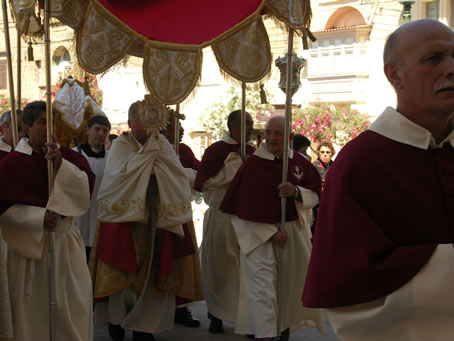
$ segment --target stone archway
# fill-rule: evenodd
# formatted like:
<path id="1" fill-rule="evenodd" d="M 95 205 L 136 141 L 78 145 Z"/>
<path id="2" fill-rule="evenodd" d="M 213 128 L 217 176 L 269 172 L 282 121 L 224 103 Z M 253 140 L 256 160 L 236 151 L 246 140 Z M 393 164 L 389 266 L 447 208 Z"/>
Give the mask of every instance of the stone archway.
<path id="1" fill-rule="evenodd" d="M 357 26 L 366 25 L 365 19 L 359 11 L 353 7 L 349 6 L 345 6 L 347 7 L 342 7 L 336 10 L 331 16 L 328 20 L 325 26 L 325 30 L 328 29 L 332 29 L 336 28 Z"/>

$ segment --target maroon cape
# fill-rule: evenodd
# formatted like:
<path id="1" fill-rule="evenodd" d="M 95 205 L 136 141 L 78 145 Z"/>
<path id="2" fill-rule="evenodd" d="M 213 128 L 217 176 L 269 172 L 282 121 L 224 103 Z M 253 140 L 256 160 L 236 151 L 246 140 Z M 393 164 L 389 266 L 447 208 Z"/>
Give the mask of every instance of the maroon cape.
<path id="1" fill-rule="evenodd" d="M 2 158 L 0 162 L 0 179 L 2 179 L 2 188 L 0 194 L 0 214 L 6 211 L 12 204 L 21 204 L 41 207 L 45 207 L 48 201 L 49 194 L 48 187 L 47 161 L 44 157 L 44 154 L 38 154 L 35 152 L 29 155 L 15 151 L 12 151 Z M 92 171 L 85 157 L 70 149 L 62 146 L 60 150 L 64 159 L 72 163 L 87 174 L 90 186 L 90 193 L 92 192 L 95 180 L 95 175 Z"/>
<path id="2" fill-rule="evenodd" d="M 273 224 L 281 222 L 281 199 L 278 194 L 277 186 L 282 182 L 282 177 L 283 159 L 278 159 L 270 160 L 264 159 L 255 155 L 253 155 L 245 161 L 236 174 L 220 206 L 220 210 L 226 213 L 235 215 L 242 219 L 255 222 Z M 311 190 L 315 192 L 320 196 L 321 188 L 321 179 L 319 173 L 311 163 L 298 153 L 294 153 L 293 159 L 289 159 L 287 181 L 291 183 Z M 294 200 L 293 198 L 287 198 L 286 211 L 286 221 L 292 221 L 298 218 Z"/>
<path id="3" fill-rule="evenodd" d="M 237 152 L 240 146 L 239 144 L 230 144 L 223 141 L 219 141 L 209 146 L 205 151 L 195 180 L 194 189 L 197 191 L 202 192 L 202 187 L 205 182 L 210 178 L 214 176 L 221 170 L 224 165 L 224 161 L 231 152 Z M 248 145 L 246 147 L 246 154 L 251 155 L 255 150 L 252 146 Z"/>
<path id="4" fill-rule="evenodd" d="M 339 307 L 363 303 L 388 295 L 409 281 L 429 260 L 438 243 L 454 243 L 454 148 L 447 142 L 443 148 L 424 150 L 394 141 L 371 131 L 366 131 L 343 148 L 327 175 L 313 240 L 313 248 L 303 296 L 303 304 L 308 307 Z"/>
<path id="5" fill-rule="evenodd" d="M 9 154 L 10 153 L 2 150 L 0 150 L 0 160 L 4 158 L 5 156 Z"/>
<path id="6" fill-rule="evenodd" d="M 183 143 L 179 143 L 179 155 L 180 161 L 183 167 L 186 168 L 191 168 L 197 171 L 198 170 L 200 165 L 200 161 L 196 158 L 193 152 L 190 147 Z"/>

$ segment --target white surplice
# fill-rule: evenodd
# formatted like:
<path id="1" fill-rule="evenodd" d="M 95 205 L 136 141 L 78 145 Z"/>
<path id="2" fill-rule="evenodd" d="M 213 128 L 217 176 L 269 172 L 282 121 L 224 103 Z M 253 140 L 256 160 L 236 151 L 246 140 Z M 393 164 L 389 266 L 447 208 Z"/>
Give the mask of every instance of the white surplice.
<path id="1" fill-rule="evenodd" d="M 48 209 L 66 218 L 59 218 L 55 235 L 55 267 L 56 289 L 55 322 L 55 335 L 57 339 L 71 341 L 82 341 L 93 340 L 92 306 L 92 293 L 91 280 L 86 263 L 84 247 L 80 234 L 75 224 L 75 217 L 84 214 L 88 208 L 90 199 L 88 178 L 86 174 L 73 164 L 63 159 L 55 179 L 54 188 L 47 205 Z M 46 208 L 18 204 L 14 204 L 0 216 L 0 223 L 4 239 L 9 245 L 8 275 L 13 317 L 14 341 L 49 340 L 49 262 L 48 241 L 49 235 L 43 228 L 43 221 Z M 29 155 L 33 152 L 26 139 L 22 139 L 15 150 Z"/>
<path id="2" fill-rule="evenodd" d="M 82 216 L 77 218 L 76 224 L 80 231 L 82 238 L 84 242 L 85 246 L 90 247 L 92 246 L 93 241 L 96 230 L 97 222 L 98 205 L 97 196 L 102 179 L 103 178 L 104 170 L 108 154 L 107 149 L 105 152 L 105 156 L 102 158 L 91 157 L 86 154 L 82 149 L 81 153 L 87 160 L 93 173 L 95 174 L 96 178 L 91 198 L 90 207 L 88 211 Z M 78 152 L 78 148 L 76 146 L 73 150 Z"/>
<path id="3" fill-rule="evenodd" d="M 324 333 L 324 320 L 321 309 L 313 309 L 304 307 L 301 302 L 301 297 L 303 290 L 311 252 L 310 227 L 312 220 L 312 208 L 320 202 L 316 193 L 303 187 L 299 188 L 303 203 L 300 214 L 305 220 L 306 225 L 302 226 L 299 220 L 292 221 L 285 224 L 285 230 L 288 236 L 287 244 L 283 252 L 283 259 L 279 259 L 279 248 L 273 245 L 268 239 L 279 230 L 279 224 L 267 224 L 247 221 L 232 215 L 232 222 L 240 245 L 241 275 L 240 281 L 241 286 L 237 318 L 235 324 L 235 334 L 252 334 L 257 338 L 274 337 L 278 335 L 277 327 L 278 313 L 280 322 L 279 333 L 289 328 L 291 333 L 302 326 L 313 327 Z M 273 160 L 275 156 L 266 149 L 266 145 L 263 141 L 259 149 L 253 154 L 266 159 Z M 279 272 L 282 272 L 282 280 L 279 300 L 277 296 Z M 293 151 L 290 150 L 289 157 L 293 158 Z"/>
<path id="4" fill-rule="evenodd" d="M 9 294 L 9 290 L 7 268 L 7 257 L 8 249 L 7 245 L 3 239 L 0 226 L 0 341 L 8 341 L 13 339 L 13 334 L 12 321 L 10 299 Z M 12 150 L 11 146 L 3 141 L 3 137 L 0 137 L 0 150 L 8 153 Z"/>
<path id="5" fill-rule="evenodd" d="M 225 160 L 223 168 L 214 176 L 208 179 L 202 186 L 203 198 L 209 207 L 205 214 L 203 224 L 203 238 L 200 251 L 203 281 L 206 300 L 209 312 L 219 319 L 233 323 L 235 322 L 238 308 L 240 266 L 239 247 L 231 221 L 230 216 L 220 211 L 219 207 L 234 176 L 242 163 L 242 159 L 238 153 L 230 153 Z M 238 144 L 229 136 L 225 136 L 222 141 L 231 144 Z"/>

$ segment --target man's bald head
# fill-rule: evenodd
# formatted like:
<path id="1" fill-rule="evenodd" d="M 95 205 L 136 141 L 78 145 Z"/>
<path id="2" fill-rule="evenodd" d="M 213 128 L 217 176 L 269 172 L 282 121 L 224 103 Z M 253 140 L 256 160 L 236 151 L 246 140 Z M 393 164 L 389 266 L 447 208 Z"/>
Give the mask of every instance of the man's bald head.
<path id="1" fill-rule="evenodd" d="M 428 29 L 433 29 L 434 26 L 448 31 L 452 29 L 438 21 L 433 19 L 421 19 L 419 20 L 411 21 L 401 26 L 388 36 L 384 49 L 383 58 L 384 64 L 391 63 L 399 64 L 405 61 L 402 51 L 406 51 L 407 46 L 414 46 L 418 39 L 424 39 L 423 37 L 424 33 L 428 33 Z"/>
<path id="2" fill-rule="evenodd" d="M 274 116 L 268 120 L 265 126 L 264 136 L 266 141 L 266 145 L 269 151 L 276 156 L 281 157 L 283 156 L 285 136 L 285 125 L 286 121 L 284 116 Z M 288 137 L 293 139 L 293 135 Z"/>
<path id="3" fill-rule="evenodd" d="M 285 117 L 283 116 L 272 116 L 266 123 L 265 128 L 266 128 L 271 124 L 277 126 L 275 127 L 281 126 L 283 130 L 285 126 Z"/>
<path id="4" fill-rule="evenodd" d="M 387 78 L 396 91 L 397 99 L 397 111 L 415 123 L 430 131 L 437 141 L 443 139 L 449 132 L 449 119 L 453 116 L 454 110 L 454 31 L 440 22 L 430 19 L 421 19 L 404 24 L 391 34 L 386 43 L 384 51 L 384 71 Z"/>

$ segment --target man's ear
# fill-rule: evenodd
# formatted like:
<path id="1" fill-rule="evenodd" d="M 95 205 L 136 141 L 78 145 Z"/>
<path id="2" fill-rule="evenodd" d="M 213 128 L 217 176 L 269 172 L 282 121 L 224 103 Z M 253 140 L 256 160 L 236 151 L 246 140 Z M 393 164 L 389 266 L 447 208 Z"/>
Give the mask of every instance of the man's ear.
<path id="1" fill-rule="evenodd" d="M 24 124 L 23 125 L 23 129 L 26 137 L 29 137 L 29 131 L 30 127 L 28 125 Z"/>
<path id="2" fill-rule="evenodd" d="M 402 86 L 402 80 L 400 76 L 398 71 L 398 67 L 394 64 L 390 63 L 386 63 L 384 66 L 384 72 L 387 78 L 390 83 L 396 90 L 401 88 Z"/>

